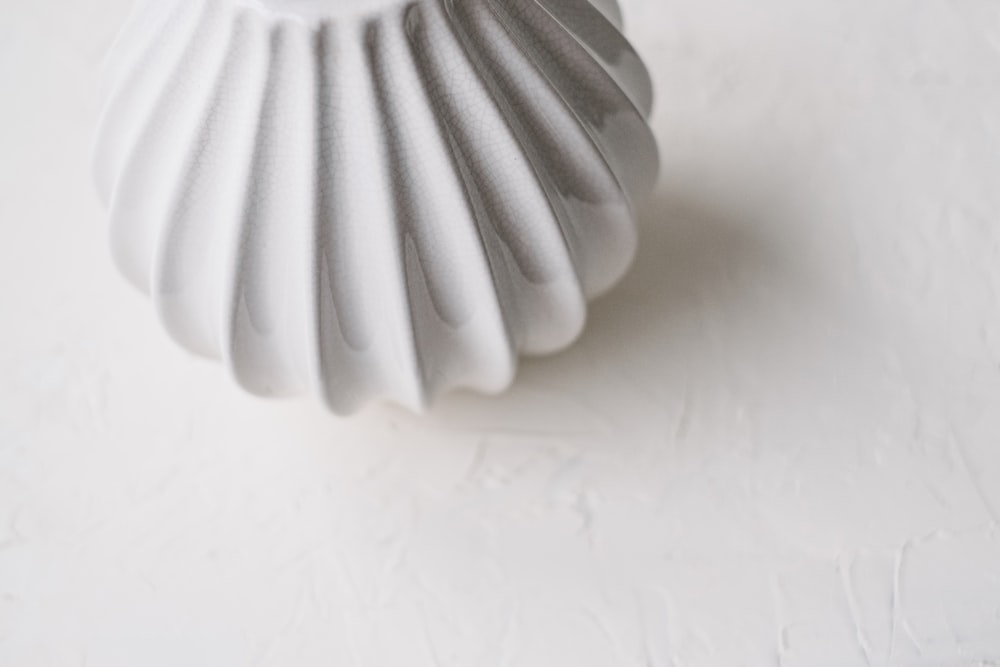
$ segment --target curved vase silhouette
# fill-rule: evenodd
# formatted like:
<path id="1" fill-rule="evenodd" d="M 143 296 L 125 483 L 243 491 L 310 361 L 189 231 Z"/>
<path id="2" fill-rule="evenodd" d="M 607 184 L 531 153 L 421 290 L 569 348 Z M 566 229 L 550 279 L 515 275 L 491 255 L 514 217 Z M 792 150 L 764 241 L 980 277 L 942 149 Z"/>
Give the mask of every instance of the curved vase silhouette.
<path id="1" fill-rule="evenodd" d="M 113 255 L 122 272 L 150 297 L 171 336 L 195 353 L 222 358 L 242 386 L 258 395 L 319 394 L 336 413 L 350 414 L 372 399 L 388 399 L 419 411 L 441 391 L 459 387 L 497 393 L 512 382 L 519 354 L 547 354 L 571 344 L 585 324 L 586 300 L 610 288 L 625 273 L 637 246 L 634 204 L 652 189 L 659 168 L 655 142 L 646 121 L 651 108 L 651 83 L 643 64 L 620 32 L 621 18 L 614 0 L 145 0 L 138 4 L 109 56 L 95 163 L 99 191 L 110 212 Z"/>

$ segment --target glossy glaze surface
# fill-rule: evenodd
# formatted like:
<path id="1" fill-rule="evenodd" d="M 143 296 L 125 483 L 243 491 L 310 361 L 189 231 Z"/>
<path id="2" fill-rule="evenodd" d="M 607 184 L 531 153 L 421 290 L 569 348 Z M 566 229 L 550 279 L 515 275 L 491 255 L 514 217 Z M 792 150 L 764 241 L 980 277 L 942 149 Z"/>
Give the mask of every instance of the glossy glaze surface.
<path id="1" fill-rule="evenodd" d="M 646 123 L 652 100 L 650 77 L 619 29 L 620 16 L 614 3 L 579 0 L 304 1 L 254 0 L 160 0 L 140 2 L 109 58 L 96 159 L 98 187 L 110 211 L 113 254 L 123 274 L 152 297 L 163 324 L 175 339 L 195 353 L 223 358 L 242 387 L 262 396 L 313 391 L 338 413 L 351 413 L 371 399 L 387 398 L 418 410 L 444 390 L 462 387 L 496 393 L 511 384 L 520 354 L 550 353 L 571 344 L 584 326 L 587 299 L 607 290 L 624 275 L 636 249 L 635 206 L 655 183 L 658 161 L 654 138 Z"/>
<path id="2" fill-rule="evenodd" d="M 628 33 L 654 75 L 658 101 L 652 123 L 664 150 L 661 183 L 642 212 L 637 262 L 613 293 L 591 304 L 584 336 L 563 354 L 524 361 L 512 388 L 498 397 L 452 392 L 421 417 L 384 404 L 349 419 L 334 419 L 314 400 L 263 401 L 236 390 L 214 362 L 195 360 L 165 339 L 142 296 L 120 279 L 108 257 L 104 213 L 88 177 L 99 65 L 133 0 L 7 2 L 0 21 L 0 91 L 11 91 L 0 105 L 0 306 L 0 666 L 17 667 L 994 667 L 1000 664 L 1000 229 L 1000 57 L 996 0 L 875 3 L 870 0 L 622 0 Z"/>

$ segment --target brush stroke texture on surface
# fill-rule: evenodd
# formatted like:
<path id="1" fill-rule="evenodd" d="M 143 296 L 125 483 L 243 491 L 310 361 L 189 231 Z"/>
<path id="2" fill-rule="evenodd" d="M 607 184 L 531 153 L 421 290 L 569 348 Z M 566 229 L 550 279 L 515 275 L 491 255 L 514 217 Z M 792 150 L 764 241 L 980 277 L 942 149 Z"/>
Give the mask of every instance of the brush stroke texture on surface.
<path id="1" fill-rule="evenodd" d="M 629 33 L 653 72 L 659 100 L 652 121 L 664 151 L 662 182 L 643 214 L 636 268 L 610 297 L 595 303 L 585 337 L 566 354 L 526 364 L 510 392 L 492 400 L 460 394 L 446 399 L 424 420 L 383 408 L 340 423 L 311 403 L 266 403 L 236 393 L 212 364 L 193 362 L 161 334 L 142 298 L 123 286 L 109 263 L 104 218 L 89 179 L 90 135 L 99 110 L 95 86 L 101 56 L 129 7 L 127 0 L 36 0 L 0 9 L 0 213 L 6 234 L 0 257 L 0 665 L 22 667 L 456 666 L 573 667 L 994 667 L 1000 659 L 1000 15 L 993 0 L 814 0 L 675 0 L 622 2 Z"/>

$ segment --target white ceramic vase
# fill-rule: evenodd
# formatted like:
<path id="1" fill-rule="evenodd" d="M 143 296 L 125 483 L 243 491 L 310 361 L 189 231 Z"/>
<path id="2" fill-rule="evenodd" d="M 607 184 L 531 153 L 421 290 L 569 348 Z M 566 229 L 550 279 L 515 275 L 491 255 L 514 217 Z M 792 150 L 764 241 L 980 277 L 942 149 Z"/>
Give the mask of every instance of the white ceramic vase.
<path id="1" fill-rule="evenodd" d="M 242 387 L 262 396 L 314 391 L 337 413 L 351 413 L 372 399 L 389 399 L 419 411 L 441 391 L 462 387 L 497 393 L 512 382 L 519 354 L 547 354 L 571 344 L 585 324 L 586 300 L 610 288 L 626 271 L 637 245 L 634 206 L 656 181 L 656 144 L 646 122 L 652 98 L 648 73 L 621 33 L 616 0 L 141 0 L 109 56 L 95 168 L 100 193 L 110 211 L 113 255 L 124 275 L 152 297 L 163 324 L 176 340 L 195 353 L 222 358 Z"/>

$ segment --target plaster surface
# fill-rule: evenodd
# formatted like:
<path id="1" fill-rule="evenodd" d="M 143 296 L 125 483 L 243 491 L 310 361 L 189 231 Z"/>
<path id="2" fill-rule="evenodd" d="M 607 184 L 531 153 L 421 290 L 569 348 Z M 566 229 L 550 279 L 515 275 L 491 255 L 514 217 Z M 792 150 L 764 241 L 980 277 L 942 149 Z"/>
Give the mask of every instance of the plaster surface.
<path id="1" fill-rule="evenodd" d="M 628 32 L 653 71 L 658 97 L 653 123 L 664 153 L 661 185 L 644 211 L 638 264 L 620 287 L 594 305 L 587 334 L 570 352 L 524 365 L 512 390 L 499 398 L 448 396 L 426 418 L 383 407 L 342 422 L 308 401 L 270 403 L 241 394 L 214 364 L 192 359 L 168 342 L 141 296 L 117 276 L 108 257 L 105 222 L 88 174 L 100 60 L 129 6 L 127 0 L 39 0 L 0 8 L 0 214 L 6 234 L 0 256 L 0 665 L 19 667 L 289 666 L 722 667 L 994 666 L 1000 663 L 1000 43 L 1000 14 L 993 0 L 757 0 L 623 1 Z"/>

